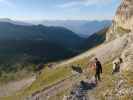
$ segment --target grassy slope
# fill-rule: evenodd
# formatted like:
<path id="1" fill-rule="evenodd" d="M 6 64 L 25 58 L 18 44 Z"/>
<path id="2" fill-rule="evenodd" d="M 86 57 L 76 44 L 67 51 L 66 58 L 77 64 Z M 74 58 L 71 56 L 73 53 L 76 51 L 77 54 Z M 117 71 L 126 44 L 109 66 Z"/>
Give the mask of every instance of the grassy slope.
<path id="1" fill-rule="evenodd" d="M 128 86 L 129 87 L 133 87 L 133 77 L 132 75 L 133 73 L 129 71 L 121 73 L 121 74 L 116 75 L 116 76 L 111 74 L 112 70 L 112 64 L 109 62 L 103 65 L 102 83 L 101 81 L 98 85 L 93 91 L 89 92 L 89 95 L 91 95 L 97 99 L 98 100 L 107 100 L 104 96 L 105 91 L 110 90 L 114 90 L 116 85 L 116 81 L 119 81 L 119 77 L 120 79 L 119 75 L 121 75 L 123 79 L 126 79 L 127 80 L 126 83 Z M 60 94 L 59 92 L 56 96 L 51 97 L 51 99 L 49 100 L 55 100 L 52 98 L 57 98 L 57 100 L 62 100 L 63 96 L 69 92 L 66 90 L 64 92 L 63 90 Z M 133 98 L 130 94 L 130 96 L 128 95 L 126 95 L 120 98 L 116 98 L 116 100 L 132 100 Z M 93 72 L 89 73 L 90 75 L 91 77 L 93 74 Z M 68 92 L 65 92 L 66 91 Z"/>
<path id="2" fill-rule="evenodd" d="M 115 78 L 111 76 L 111 67 L 112 69 L 111 64 L 106 64 L 102 67 L 105 67 L 103 69 L 102 82 L 98 85 L 103 85 L 103 87 L 100 86 L 99 88 L 99 86 L 91 92 L 91 94 L 89 92 L 89 95 L 92 95 L 94 96 L 92 97 L 99 98 L 98 100 L 102 100 L 100 92 L 109 88 L 110 86 L 110 88 L 113 87 L 113 80 L 115 80 Z M 50 100 L 62 100 L 63 96 L 68 94 L 70 92 L 66 91 L 68 92 L 63 91 L 62 92 L 57 94 L 57 95 L 50 98 Z M 88 70 L 93 72 L 87 73 L 90 75 L 88 76 L 93 76 L 94 74 L 93 70 L 91 69 Z M 83 66 L 85 64 L 84 62 Z M 86 60 L 85 58 L 84 60 Z"/>
<path id="3" fill-rule="evenodd" d="M 102 76 L 102 80 L 95 89 L 89 92 L 88 95 L 89 95 L 96 99 L 97 100 L 109 100 L 105 97 L 105 93 L 108 91 L 112 93 L 111 95 L 115 98 L 112 100 L 133 100 L 133 96 L 129 95 L 127 95 L 127 94 L 118 98 L 115 94 L 116 81 L 119 81 L 119 76 L 114 76 L 111 74 L 112 68 L 112 64 L 108 63 L 103 66 L 104 67 Z M 133 78 L 132 74 L 133 74 L 132 72 L 124 72 L 120 75 L 122 75 L 122 78 L 127 80 L 126 83 L 127 86 L 131 88 L 132 86 L 133 88 Z M 64 90 L 66 91 L 62 91 L 62 92 L 57 94 L 57 95 L 50 98 L 50 100 L 62 100 L 63 96 L 67 94 L 68 94 L 68 90 Z M 92 72 L 91 75 L 89 76 L 92 76 Z"/>
<path id="4" fill-rule="evenodd" d="M 47 68 L 48 69 L 44 69 L 42 73 L 36 81 L 28 88 L 24 89 L 24 90 L 19 92 L 13 96 L 7 97 L 2 98 L 2 100 L 14 100 L 15 97 L 15 100 L 20 100 L 21 95 L 22 97 L 33 93 L 42 89 L 45 87 L 49 86 L 59 81 L 60 80 L 64 79 L 69 76 L 71 76 L 71 70 L 70 66 L 73 64 L 79 64 L 84 67 L 86 67 L 88 62 L 88 58 L 83 58 L 85 59 L 79 60 L 70 64 L 66 66 L 59 67 L 56 69 L 51 71 L 51 70 Z M 106 64 L 105 63 L 103 67 L 102 82 L 100 82 L 98 86 L 92 91 L 88 94 L 91 95 L 92 95 L 99 100 L 106 100 L 104 96 L 104 92 L 108 90 L 114 90 L 116 83 L 115 85 L 115 81 L 118 81 L 118 77 L 114 76 L 113 77 L 111 73 L 112 69 L 112 65 L 110 62 Z M 132 73 L 128 72 L 125 72 L 122 74 L 125 79 L 127 79 L 127 84 L 130 86 L 132 86 L 133 81 L 131 80 L 133 80 Z M 68 93 L 69 88 L 68 90 L 65 90 L 60 93 L 59 93 L 55 96 L 50 98 L 50 100 L 62 100 L 63 95 Z M 131 97 L 129 96 L 125 96 L 120 99 L 121 100 L 130 100 Z M 88 74 L 91 76 L 94 74 L 90 73 Z M 1 97 L 0 99 L 1 100 Z M 16 99 L 17 98 L 19 99 Z"/>
<path id="5" fill-rule="evenodd" d="M 27 88 L 17 92 L 17 93 L 11 96 L 7 97 L 1 97 L 0 100 L 2 99 L 3 100 L 20 100 L 21 97 L 27 96 L 32 94 L 43 89 L 52 85 L 58 82 L 59 81 L 64 79 L 72 75 L 71 71 L 72 71 L 71 67 L 70 67 L 71 65 L 80 64 L 82 68 L 86 67 L 88 63 L 88 59 L 84 59 L 86 58 L 83 59 L 78 61 L 76 61 L 68 65 L 64 65 L 57 68 L 53 70 L 49 69 L 50 68 L 46 68 L 42 71 L 41 76 L 40 74 L 35 82 L 33 82 L 33 84 L 29 87 Z"/>

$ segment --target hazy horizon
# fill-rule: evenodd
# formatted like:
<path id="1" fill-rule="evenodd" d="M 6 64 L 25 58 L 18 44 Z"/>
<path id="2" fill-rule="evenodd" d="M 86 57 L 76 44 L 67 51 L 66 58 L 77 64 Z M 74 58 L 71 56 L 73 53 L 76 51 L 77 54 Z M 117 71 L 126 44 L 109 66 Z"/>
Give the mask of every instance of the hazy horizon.
<path id="1" fill-rule="evenodd" d="M 20 19 L 7 17 L 0 17 L 0 19 L 8 19 L 13 21 L 17 21 L 28 22 L 38 22 L 42 21 L 40 22 L 45 21 L 102 21 L 111 20 L 109 21 L 113 20 L 113 15 L 112 18 L 106 19 L 44 19 L 46 18 L 42 19 Z"/>

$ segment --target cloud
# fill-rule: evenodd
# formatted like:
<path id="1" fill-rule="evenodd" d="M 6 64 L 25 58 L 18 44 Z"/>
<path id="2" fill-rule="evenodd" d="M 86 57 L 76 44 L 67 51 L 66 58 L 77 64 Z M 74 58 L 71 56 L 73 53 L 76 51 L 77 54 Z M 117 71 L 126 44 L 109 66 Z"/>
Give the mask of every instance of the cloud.
<path id="1" fill-rule="evenodd" d="M 97 5 L 104 5 L 108 4 L 112 2 L 112 0 L 68 0 L 66 3 L 57 5 L 59 7 L 63 8 L 77 6 L 84 6 Z"/>
<path id="2" fill-rule="evenodd" d="M 0 0 L 0 4 L 10 7 L 15 7 L 15 5 L 10 1 L 12 0 L 8 1 L 10 0 Z"/>

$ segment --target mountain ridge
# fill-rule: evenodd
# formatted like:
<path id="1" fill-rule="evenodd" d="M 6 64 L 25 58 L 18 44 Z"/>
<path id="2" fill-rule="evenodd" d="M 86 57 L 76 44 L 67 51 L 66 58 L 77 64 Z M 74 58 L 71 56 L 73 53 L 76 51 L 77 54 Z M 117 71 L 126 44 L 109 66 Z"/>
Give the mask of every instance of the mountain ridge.
<path id="1" fill-rule="evenodd" d="M 77 44 L 77 42 L 79 43 L 81 39 L 82 42 L 82 38 L 81 38 L 73 32 L 65 28 L 61 27 L 48 27 L 41 25 L 36 25 L 28 26 L 18 25 L 7 22 L 0 22 L 0 38 L 2 39 L 6 38 L 4 39 L 16 39 L 14 40 L 19 39 L 17 40 L 25 39 L 29 40 L 34 39 L 44 39 L 48 41 L 50 41 L 54 43 L 61 44 L 59 45 L 70 47 L 70 48 Z M 69 38 L 69 42 L 68 40 L 67 38 Z M 60 37 L 57 37 L 59 36 L 60 34 Z M 57 35 L 58 33 L 58 36 Z"/>
<path id="2" fill-rule="evenodd" d="M 24 68 L 29 69 L 35 70 L 34 67 L 36 66 L 33 66 L 40 63 L 44 63 L 66 59 L 78 54 L 79 53 L 78 46 L 82 40 L 79 36 L 75 34 L 71 31 L 67 29 L 60 27 L 46 27 L 42 25 L 34 25 L 30 26 L 18 25 L 7 22 L 0 22 L 0 66 L 0 73 L 7 72 L 11 72 L 19 70 Z M 29 64 L 34 65 L 32 66 L 28 66 Z"/>
<path id="3" fill-rule="evenodd" d="M 76 33 L 80 36 L 86 38 L 93 34 L 94 33 L 95 33 L 106 27 L 109 27 L 111 25 L 112 21 L 108 20 L 99 21 L 97 20 L 92 21 L 86 20 L 45 20 L 43 21 L 38 21 L 32 22 L 30 23 L 40 24 L 48 26 L 57 26 L 64 27 L 70 30 L 71 30 Z"/>

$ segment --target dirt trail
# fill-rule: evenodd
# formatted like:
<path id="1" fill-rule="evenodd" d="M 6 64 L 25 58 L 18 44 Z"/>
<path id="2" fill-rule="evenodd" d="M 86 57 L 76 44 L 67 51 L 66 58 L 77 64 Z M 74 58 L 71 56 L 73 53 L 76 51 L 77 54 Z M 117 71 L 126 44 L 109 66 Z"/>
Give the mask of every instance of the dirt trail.
<path id="1" fill-rule="evenodd" d="M 49 87 L 45 88 L 44 89 L 33 94 L 31 95 L 33 96 L 25 98 L 25 100 L 49 100 L 49 97 L 55 96 L 56 95 L 64 90 L 68 89 L 68 88 L 72 87 L 76 84 L 75 80 L 72 79 L 73 76 L 69 77 L 68 78 L 58 82 L 55 84 Z M 86 85 L 88 90 L 86 91 L 90 90 L 91 91 L 95 86 L 96 85 L 91 82 L 94 80 L 90 79 L 91 80 L 86 79 L 88 80 L 83 80 L 87 82 L 84 84 L 88 84 Z M 93 98 L 93 99 L 91 100 L 95 100 L 93 97 L 94 96 L 89 96 L 89 98 Z"/>
<path id="2" fill-rule="evenodd" d="M 72 86 L 74 82 L 73 82 L 72 78 L 74 76 L 69 77 L 56 83 L 57 84 L 53 84 L 52 86 L 45 88 L 44 89 L 33 94 L 32 95 L 31 97 L 27 97 L 26 100 L 47 100 L 49 97 L 54 96 L 59 93 L 66 89 L 67 89 Z"/>
<path id="3" fill-rule="evenodd" d="M 32 77 L 28 78 L 18 81 L 8 83 L 5 85 L 1 85 L 0 88 L 0 97 L 4 96 L 8 96 L 13 94 L 20 90 L 29 86 L 30 86 L 35 79 L 35 77 Z"/>

